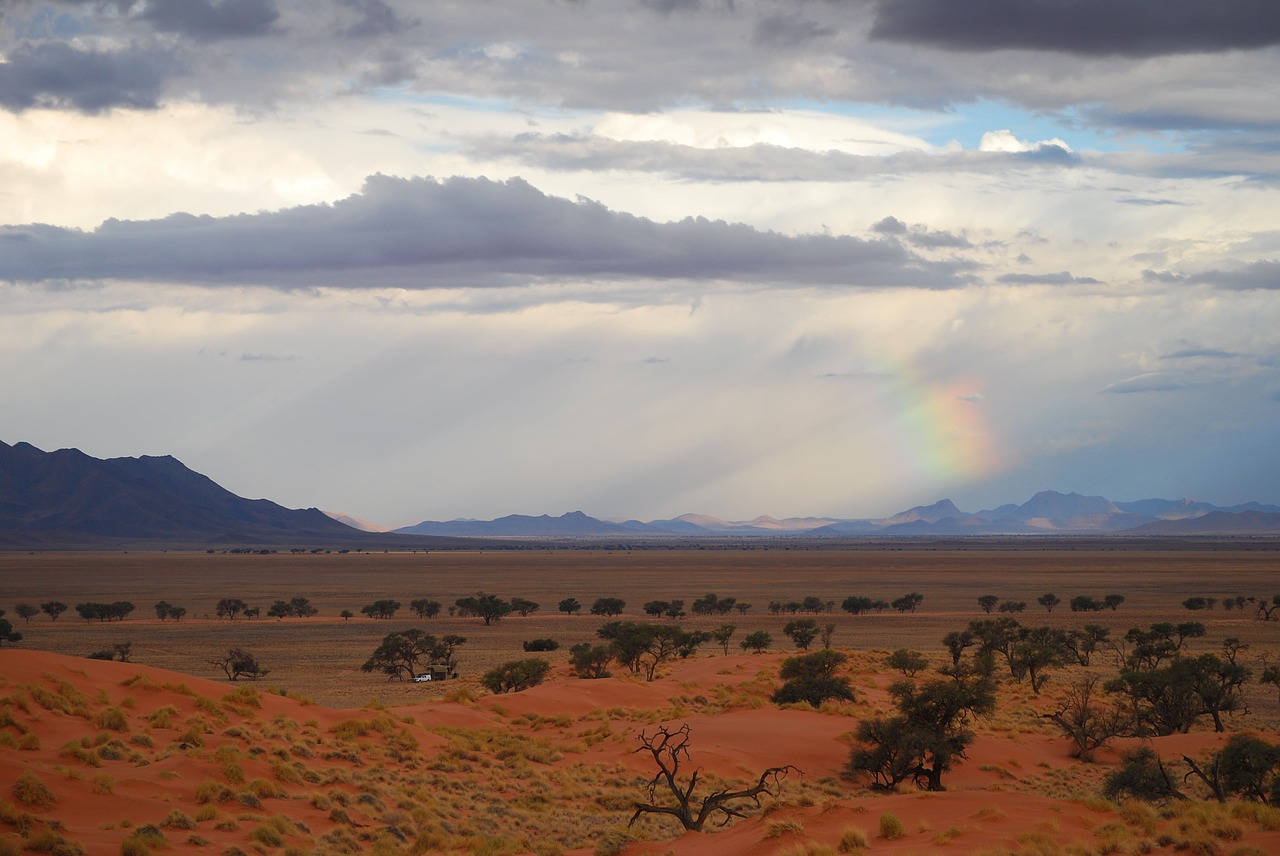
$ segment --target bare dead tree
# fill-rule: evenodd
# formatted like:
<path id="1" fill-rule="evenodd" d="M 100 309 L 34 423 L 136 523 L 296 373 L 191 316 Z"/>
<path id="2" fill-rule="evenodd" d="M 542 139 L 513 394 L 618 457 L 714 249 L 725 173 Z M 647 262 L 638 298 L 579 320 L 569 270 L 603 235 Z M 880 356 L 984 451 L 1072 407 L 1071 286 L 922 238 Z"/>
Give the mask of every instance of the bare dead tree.
<path id="1" fill-rule="evenodd" d="M 1071 756 L 1087 762 L 1093 761 L 1094 752 L 1115 737 L 1127 733 L 1130 725 L 1130 718 L 1127 713 L 1098 701 L 1096 694 L 1100 680 L 1099 676 L 1091 674 L 1070 686 L 1058 711 L 1042 715 L 1055 722 L 1072 742 Z"/>
<path id="2" fill-rule="evenodd" d="M 649 803 L 635 803 L 635 811 L 628 825 L 633 825 L 640 816 L 647 813 L 669 815 L 678 819 L 686 830 L 701 831 L 708 820 L 717 815 L 723 815 L 716 825 L 723 826 L 733 818 L 747 817 L 743 810 L 730 803 L 749 799 L 758 808 L 761 794 L 773 796 L 779 783 L 789 772 L 801 772 L 791 765 L 769 768 L 762 773 L 754 786 L 739 790 L 717 789 L 702 799 L 696 810 L 694 792 L 699 782 L 700 769 L 694 770 L 687 784 L 682 786 L 679 781 L 680 767 L 689 762 L 688 748 L 690 729 L 687 723 L 674 730 L 662 724 L 651 734 L 643 730 L 638 738 L 641 745 L 635 752 L 650 754 L 659 770 L 648 784 Z M 670 792 L 676 805 L 657 805 L 659 792 Z"/>

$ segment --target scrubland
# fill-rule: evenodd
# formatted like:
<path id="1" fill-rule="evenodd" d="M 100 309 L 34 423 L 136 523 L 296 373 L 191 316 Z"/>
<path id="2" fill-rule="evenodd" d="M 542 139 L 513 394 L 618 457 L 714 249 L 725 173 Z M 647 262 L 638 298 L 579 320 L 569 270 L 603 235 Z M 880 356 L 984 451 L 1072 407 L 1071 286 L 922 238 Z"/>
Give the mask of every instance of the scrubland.
<path id="1" fill-rule="evenodd" d="M 1249 854 L 1280 852 L 1280 809 L 1254 803 L 1210 801 L 1194 779 L 1183 784 L 1192 800 L 1155 804 L 1103 800 L 1101 783 L 1131 745 L 1150 744 L 1182 776 L 1178 758 L 1204 758 L 1237 731 L 1280 741 L 1280 700 L 1274 687 L 1246 684 L 1248 710 L 1229 715 L 1223 735 L 1202 719 L 1188 734 L 1115 740 L 1091 764 L 1078 760 L 1048 714 L 1081 673 L 1114 670 L 1113 654 L 1054 670 L 1041 694 L 1003 674 L 993 715 L 975 720 L 975 740 L 939 791 L 874 792 L 844 771 L 859 720 L 893 712 L 888 687 L 903 676 L 883 664 L 889 650 L 906 647 L 922 651 L 934 669 L 950 662 L 940 639 L 984 616 L 975 599 L 987 593 L 1029 604 L 1019 622 L 1069 628 L 1100 622 L 1120 637 L 1127 628 L 1196 620 L 1207 628 L 1193 649 L 1213 652 L 1230 636 L 1250 645 L 1241 656 L 1254 671 L 1280 660 L 1280 622 L 1256 620 L 1250 610 L 1186 612 L 1184 598 L 1280 594 L 1280 551 L 1249 545 L 1233 550 L 1038 549 L 513 551 L 475 553 L 246 555 L 169 553 L 0 555 L 0 602 L 24 640 L 0 650 L 0 853 L 492 853 L 821 854 L 825 853 L 1084 854 L 1168 852 Z M 651 683 L 624 673 L 590 681 L 572 677 L 564 654 L 573 643 L 593 640 L 604 617 L 555 611 L 562 598 L 622 597 L 627 620 L 659 622 L 640 613 L 647 600 L 693 600 L 710 592 L 753 604 L 747 613 L 680 618 L 682 628 L 738 627 L 728 655 L 713 643 L 662 668 Z M 636 749 L 638 735 L 661 724 L 687 724 L 703 790 L 749 783 L 767 766 L 793 766 L 776 794 L 721 831 L 686 833 L 670 818 L 646 815 L 626 826 L 655 770 Z M 769 615 L 768 604 L 811 596 L 836 603 L 835 611 L 811 616 L 835 627 L 831 645 L 845 655 L 856 702 L 777 706 L 771 702 L 782 660 L 796 652 L 781 628 L 796 615 Z M 386 633 L 413 627 L 464 636 L 459 679 L 426 686 L 392 682 L 359 668 Z M 446 605 L 480 590 L 541 603 L 538 612 L 485 625 L 477 618 L 416 619 L 407 613 L 410 599 L 428 596 Z M 536 637 L 561 641 L 546 683 L 517 694 L 489 695 L 478 678 L 491 665 L 526 656 L 520 642 Z M 84 622 L 71 609 L 53 622 L 44 613 L 22 622 L 11 607 L 51 600 L 135 603 L 125 621 Z M 310 618 L 213 618 L 216 600 L 234 596 L 261 607 L 305 595 L 320 612 Z M 270 673 L 256 682 L 223 680 L 209 661 L 231 645 L 253 651 Z M 850 615 L 838 607 L 851 594 L 891 600 L 911 590 L 925 595 L 917 612 Z M 1115 612 L 1071 613 L 1070 596 L 1123 594 Z M 367 619 L 359 608 L 385 596 L 405 604 L 394 619 Z M 773 634 L 772 651 L 743 654 L 736 640 L 758 628 Z M 131 663 L 88 660 L 84 654 L 128 641 Z M 161 599 L 189 610 L 179 622 L 156 620 L 151 606 Z M 1034 603 L 1046 591 L 1064 599 L 1051 614 Z"/>

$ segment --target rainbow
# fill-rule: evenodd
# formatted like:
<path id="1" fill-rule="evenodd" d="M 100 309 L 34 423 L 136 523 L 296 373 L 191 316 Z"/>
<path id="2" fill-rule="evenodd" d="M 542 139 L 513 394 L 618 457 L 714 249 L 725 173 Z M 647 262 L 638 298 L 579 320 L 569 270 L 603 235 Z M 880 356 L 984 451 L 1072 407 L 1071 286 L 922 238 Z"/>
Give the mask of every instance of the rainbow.
<path id="1" fill-rule="evenodd" d="M 886 373 L 886 408 L 891 415 L 892 427 L 902 463 L 909 467 L 912 475 L 940 486 L 964 483 L 1002 471 L 1008 464 L 997 451 L 997 443 L 989 424 L 983 384 L 975 378 L 951 379 L 944 383 L 935 383 L 921 378 L 910 368 L 900 366 Z"/>

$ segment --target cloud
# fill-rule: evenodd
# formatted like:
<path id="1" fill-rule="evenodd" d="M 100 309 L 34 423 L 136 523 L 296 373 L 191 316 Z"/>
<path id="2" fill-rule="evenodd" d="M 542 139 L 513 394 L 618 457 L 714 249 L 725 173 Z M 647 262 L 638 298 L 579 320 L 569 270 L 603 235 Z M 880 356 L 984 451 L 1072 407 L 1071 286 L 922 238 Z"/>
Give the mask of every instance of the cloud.
<path id="1" fill-rule="evenodd" d="M 1102 392 L 1121 394 L 1176 391 L 1188 387 L 1185 382 L 1160 372 L 1153 372 L 1139 375 L 1111 384 L 1104 388 Z"/>
<path id="2" fill-rule="evenodd" d="M 1160 359 L 1195 359 L 1199 358 L 1218 359 L 1232 359 L 1240 357 L 1241 353 L 1215 348 L 1189 348 L 1162 355 Z"/>
<path id="3" fill-rule="evenodd" d="M 156 220 L 106 221 L 91 233 L 41 224 L 0 227 L 0 279 L 15 281 L 78 280 L 130 280 L 201 284 L 247 284 L 288 288 L 394 286 L 414 289 L 525 284 L 544 279 L 651 280 L 728 280 L 786 285 L 953 287 L 969 282 L 968 263 L 926 261 L 894 241 L 823 235 L 789 236 L 741 224 L 695 218 L 663 223 L 611 210 L 596 202 L 549 197 L 522 180 L 452 179 L 405 179 L 376 175 L 367 179 L 361 192 L 331 204 L 300 206 L 279 211 L 217 218 L 180 213 Z"/>
<path id="4" fill-rule="evenodd" d="M 997 281 L 1004 284 L 1023 285 L 1070 285 L 1074 284 L 1089 285 L 1101 284 L 1101 280 L 1091 277 L 1078 277 L 1067 271 L 1062 271 L 1055 273 L 1021 274 L 1010 273 L 997 277 Z"/>
<path id="5" fill-rule="evenodd" d="M 150 22 L 158 31 L 179 34 L 199 41 L 262 36 L 271 32 L 280 15 L 272 0 L 148 0 L 137 18 Z"/>
<path id="6" fill-rule="evenodd" d="M 832 27 L 793 15 L 783 14 L 773 14 L 760 18 L 756 23 L 753 40 L 757 45 L 793 47 L 806 44 L 815 40 L 834 35 L 836 30 Z"/>
<path id="7" fill-rule="evenodd" d="M 870 35 L 871 39 L 927 45 L 955 51 L 1034 50 L 1086 55 L 1144 57 L 1178 53 L 1218 52 L 1280 45 L 1280 7 L 1271 0 L 1159 0 L 971 0 L 962 4 L 948 0 L 879 0 Z"/>
<path id="8" fill-rule="evenodd" d="M 149 109 L 156 108 L 165 79 L 176 67 L 170 54 L 158 51 L 136 51 L 114 52 L 77 48 L 65 42 L 28 43 L 23 41 L 0 64 L 0 107 L 16 112 L 34 108 L 70 109 L 91 114 L 119 107 Z"/>
<path id="9" fill-rule="evenodd" d="M 1252 262 L 1238 269 L 1228 270 L 1215 269 L 1192 274 L 1185 274 L 1166 271 L 1143 270 L 1144 281 L 1174 284 L 1181 283 L 1196 285 L 1204 284 L 1227 290 L 1243 291 L 1280 289 L 1280 260 L 1269 259 Z"/>
<path id="10" fill-rule="evenodd" d="M 1115 200 L 1121 204 L 1140 206 L 1186 206 L 1188 203 L 1176 200 L 1164 198 L 1136 197 L 1125 197 Z"/>
<path id="11" fill-rule="evenodd" d="M 474 137 L 466 141 L 465 153 L 475 159 L 512 159 L 530 167 L 563 171 L 623 170 L 665 174 L 698 181 L 723 182 L 764 181 L 849 181 L 891 175 L 952 173 L 997 174 L 1026 170 L 1071 168 L 1089 162 L 1076 153 L 1050 145 L 1028 151 L 900 151 L 886 144 L 889 153 L 869 155 L 833 150 L 823 151 L 766 143 L 708 148 L 661 141 L 616 140 L 587 134 L 546 134 L 527 132 L 508 138 L 494 136 Z"/>
<path id="12" fill-rule="evenodd" d="M 917 247 L 928 249 L 957 248 L 972 248 L 972 243 L 964 237 L 945 231 L 932 231 L 921 225 L 908 226 L 894 216 L 889 216 L 871 225 L 872 232 L 898 237 Z"/>
<path id="13" fill-rule="evenodd" d="M 418 21 L 407 21 L 399 16 L 394 9 L 383 0 L 339 0 L 339 4 L 350 9 L 357 13 L 359 19 L 341 30 L 340 35 L 349 38 L 365 39 L 394 34 L 418 26 Z"/>

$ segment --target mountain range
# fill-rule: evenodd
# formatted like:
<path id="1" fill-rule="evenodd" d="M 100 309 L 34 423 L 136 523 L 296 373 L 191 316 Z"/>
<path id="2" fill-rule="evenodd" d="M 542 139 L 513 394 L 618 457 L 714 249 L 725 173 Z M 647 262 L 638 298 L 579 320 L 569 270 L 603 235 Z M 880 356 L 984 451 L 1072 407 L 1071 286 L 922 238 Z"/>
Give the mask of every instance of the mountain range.
<path id="1" fill-rule="evenodd" d="M 288 509 L 266 499 L 243 499 L 170 456 L 98 459 L 71 448 L 47 453 L 23 441 L 11 446 L 0 441 L 0 548 L 73 548 L 147 546 L 254 546 L 401 548 L 420 549 L 475 545 L 470 539 L 636 539 L 780 537 L 812 539 L 887 538 L 950 538 L 960 536 L 1046 535 L 1234 536 L 1280 534 L 1280 507 L 1250 503 L 1225 508 L 1190 500 L 1112 501 L 1102 497 L 1044 491 L 1024 503 L 968 513 L 947 499 L 880 519 L 796 518 L 729 521 L 707 515 L 688 514 L 665 520 L 600 520 L 577 510 L 557 517 L 513 515 L 492 520 L 429 521 L 389 532 L 367 531 L 375 527 L 347 516 L 310 509 Z"/>
<path id="2" fill-rule="evenodd" d="M 491 520 L 428 521 L 393 531 L 404 534 L 468 537 L 510 537 L 543 538 L 619 536 L 754 537 L 782 536 L 843 538 L 874 537 L 934 538 L 963 536 L 1128 534 L 1153 536 L 1280 534 L 1280 507 L 1255 503 L 1224 507 L 1187 499 L 1117 502 L 1098 496 L 1042 491 L 1021 505 L 1009 504 L 970 513 L 962 512 L 949 498 L 880 519 L 786 518 L 758 517 L 748 521 L 728 521 L 707 515 L 687 514 L 674 518 L 645 522 L 637 520 L 613 521 L 597 519 L 577 510 L 558 517 L 513 515 Z"/>

